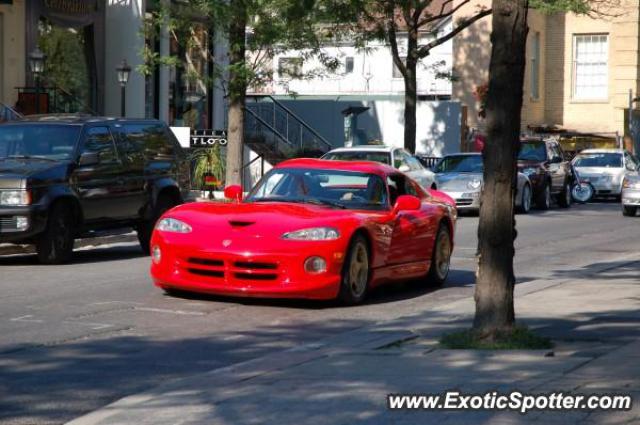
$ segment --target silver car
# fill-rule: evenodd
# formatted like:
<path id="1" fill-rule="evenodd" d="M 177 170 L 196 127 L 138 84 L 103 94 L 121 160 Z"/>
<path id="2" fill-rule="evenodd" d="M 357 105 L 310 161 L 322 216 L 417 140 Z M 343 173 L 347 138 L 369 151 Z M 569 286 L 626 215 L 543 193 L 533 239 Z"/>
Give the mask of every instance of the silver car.
<path id="1" fill-rule="evenodd" d="M 624 216 L 635 216 L 637 211 L 640 206 L 640 177 L 637 173 L 634 175 L 632 174 L 626 175 L 623 181 L 621 198 L 622 202 L 622 211 Z"/>
<path id="2" fill-rule="evenodd" d="M 622 149 L 588 149 L 582 151 L 573 159 L 572 164 L 579 174 L 581 181 L 589 182 L 593 187 L 595 196 L 611 196 L 620 197 L 622 193 L 622 186 L 625 176 L 637 174 L 638 164 L 634 157 Z"/>
<path id="3" fill-rule="evenodd" d="M 406 174 L 425 188 L 437 189 L 435 178 L 435 174 L 430 170 L 424 167 L 420 161 L 403 149 L 384 145 L 367 145 L 365 146 L 359 146 L 334 149 L 322 156 L 322 159 L 333 160 L 366 161 L 380 162 L 394 167 Z"/>
<path id="4" fill-rule="evenodd" d="M 478 211 L 480 207 L 480 196 L 483 185 L 483 161 L 480 153 L 459 153 L 445 156 L 438 163 L 435 168 L 438 190 L 444 192 L 455 200 L 458 210 Z M 515 206 L 521 213 L 527 213 L 531 210 L 532 192 L 531 183 L 526 175 L 518 172 L 517 181 L 517 191 L 515 197 Z"/>

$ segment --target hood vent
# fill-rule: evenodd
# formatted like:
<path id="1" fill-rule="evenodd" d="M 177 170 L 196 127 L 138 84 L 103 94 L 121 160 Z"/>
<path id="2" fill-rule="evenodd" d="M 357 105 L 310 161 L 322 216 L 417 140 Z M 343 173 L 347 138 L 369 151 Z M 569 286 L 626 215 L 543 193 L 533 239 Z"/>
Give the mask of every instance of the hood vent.
<path id="1" fill-rule="evenodd" d="M 256 223 L 254 222 L 256 221 L 246 221 L 234 220 L 230 220 L 229 223 L 232 227 L 246 227 Z"/>

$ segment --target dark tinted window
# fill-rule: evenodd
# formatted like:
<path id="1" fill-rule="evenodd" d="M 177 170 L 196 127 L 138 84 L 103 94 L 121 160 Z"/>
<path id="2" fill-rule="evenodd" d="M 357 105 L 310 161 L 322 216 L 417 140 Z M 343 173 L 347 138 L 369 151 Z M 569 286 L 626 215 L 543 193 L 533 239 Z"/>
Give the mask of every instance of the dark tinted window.
<path id="1" fill-rule="evenodd" d="M 574 161 L 574 167 L 599 167 L 622 168 L 622 155 L 618 153 L 583 153 L 578 155 Z"/>
<path id="2" fill-rule="evenodd" d="M 43 124 L 31 124 L 27 125 L 12 125 L 0 126 L 0 158 L 4 158 L 14 156 L 23 156 L 40 157 L 59 160 L 70 159 L 74 153 L 81 129 L 79 126 Z"/>
<path id="3" fill-rule="evenodd" d="M 483 163 L 481 155 L 455 155 L 445 157 L 436 165 L 435 170 L 436 173 L 447 173 L 451 172 L 472 173 L 479 173 L 483 172 Z"/>
<path id="4" fill-rule="evenodd" d="M 544 142 L 540 141 L 527 141 L 521 143 L 521 147 L 518 159 L 521 160 L 539 161 L 542 162 L 547 160 L 547 155 L 546 146 Z"/>
<path id="5" fill-rule="evenodd" d="M 159 123 L 153 123 L 151 124 L 126 124 L 121 126 L 121 131 L 123 135 L 123 139 L 120 144 L 123 150 L 130 153 L 144 152 L 145 156 L 149 158 L 164 157 L 170 157 L 175 155 L 175 146 L 172 141 L 165 132 L 164 126 Z"/>
<path id="6" fill-rule="evenodd" d="M 94 152 L 98 153 L 99 161 L 102 162 L 109 162 L 116 161 L 117 157 L 111 133 L 107 127 L 92 127 L 87 130 L 84 145 L 84 152 Z"/>

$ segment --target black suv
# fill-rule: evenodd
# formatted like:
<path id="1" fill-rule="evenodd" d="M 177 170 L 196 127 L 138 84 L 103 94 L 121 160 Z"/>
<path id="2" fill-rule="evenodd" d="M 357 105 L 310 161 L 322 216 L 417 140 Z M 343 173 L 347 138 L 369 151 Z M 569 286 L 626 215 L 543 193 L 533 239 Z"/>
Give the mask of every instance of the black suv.
<path id="1" fill-rule="evenodd" d="M 129 227 L 136 228 L 142 249 L 148 253 L 151 233 L 158 217 L 166 210 L 182 202 L 189 190 L 189 165 L 186 156 L 170 129 L 162 121 L 63 116 L 48 116 L 0 125 L 0 242 L 34 243 L 40 262 L 52 264 L 68 261 L 72 254 L 74 239 L 110 230 Z"/>
<path id="2" fill-rule="evenodd" d="M 550 209 L 552 196 L 556 196 L 559 206 L 565 208 L 570 207 L 572 199 L 571 192 L 571 187 L 573 180 L 573 175 L 571 165 L 558 142 L 554 140 L 536 139 L 521 139 L 521 146 L 518 158 L 518 171 L 528 176 L 532 186 L 534 199 L 539 209 Z"/>

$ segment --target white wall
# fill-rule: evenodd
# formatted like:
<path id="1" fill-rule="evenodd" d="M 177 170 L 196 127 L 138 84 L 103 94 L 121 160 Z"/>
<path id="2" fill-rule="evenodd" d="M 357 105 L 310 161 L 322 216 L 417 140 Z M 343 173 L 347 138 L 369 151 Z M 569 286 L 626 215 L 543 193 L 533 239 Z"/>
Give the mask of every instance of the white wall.
<path id="1" fill-rule="evenodd" d="M 386 145 L 402 146 L 404 141 L 404 96 L 369 98 L 361 96 L 344 97 L 306 98 L 302 96 L 292 100 L 278 99 L 337 148 L 344 145 L 343 118 L 341 111 L 351 106 L 364 106 L 370 109 L 358 116 L 358 129 L 365 142 L 375 139 L 382 140 Z M 459 102 L 445 101 L 419 101 L 417 109 L 417 122 L 416 141 L 417 153 L 435 156 L 458 152 L 460 148 L 461 109 Z"/>
<path id="2" fill-rule="evenodd" d="M 393 78 L 393 61 L 390 47 L 380 42 L 370 42 L 367 51 L 359 50 L 352 46 L 345 45 L 325 48 L 324 53 L 333 58 L 338 58 L 342 63 L 342 67 L 334 73 L 327 72 L 317 59 L 306 60 L 303 66 L 303 73 L 307 75 L 322 74 L 309 79 L 293 80 L 278 74 L 279 59 L 283 57 L 301 57 L 301 52 L 291 51 L 278 54 L 273 60 L 274 80 L 272 84 L 264 89 L 267 93 L 284 94 L 291 92 L 303 95 L 367 94 L 374 95 L 394 95 L 405 92 L 403 78 Z M 451 83 L 449 79 L 436 78 L 436 72 L 451 72 L 453 61 L 453 45 L 451 40 L 431 50 L 431 54 L 419 63 L 417 76 L 418 94 L 429 95 L 452 95 Z M 347 57 L 354 57 L 354 68 L 352 73 L 345 74 L 344 64 Z M 406 55 L 406 36 L 398 42 L 401 56 Z M 430 40 L 429 36 L 423 35 L 420 40 L 420 44 L 424 44 Z M 451 21 L 443 25 L 443 31 L 451 31 Z M 443 62 L 436 70 L 433 65 Z"/>
<path id="3" fill-rule="evenodd" d="M 141 27 L 145 9 L 145 0 L 108 0 L 106 9 L 105 76 L 105 114 L 109 116 L 120 116 L 120 86 L 117 80 L 116 67 L 121 63 L 122 59 L 126 59 L 132 70 L 126 89 L 126 111 L 128 117 L 143 118 L 145 114 L 145 77 L 136 71 L 136 67 L 142 63 L 140 53 L 144 45 L 144 41 L 140 34 Z"/>

